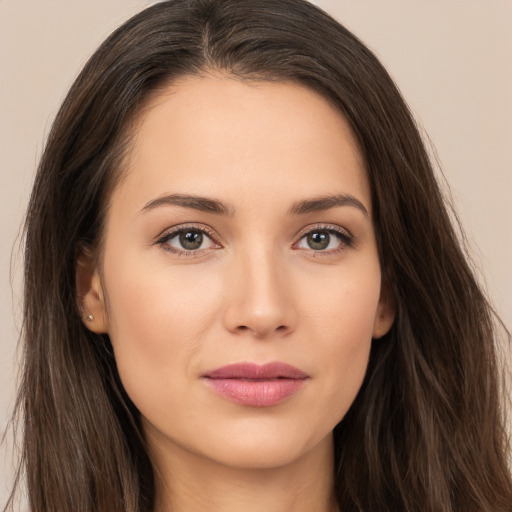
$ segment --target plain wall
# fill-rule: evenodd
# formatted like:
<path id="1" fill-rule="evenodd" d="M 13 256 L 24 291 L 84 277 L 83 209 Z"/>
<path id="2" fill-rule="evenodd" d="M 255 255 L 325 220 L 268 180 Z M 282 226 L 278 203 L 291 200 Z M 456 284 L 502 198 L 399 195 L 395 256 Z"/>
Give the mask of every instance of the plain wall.
<path id="1" fill-rule="evenodd" d="M 417 118 L 422 124 L 435 146 L 455 203 L 471 243 L 473 255 L 491 294 L 507 325 L 512 327 L 512 199 L 512 2 L 508 0 L 439 0 L 435 1 L 391 0 L 319 0 L 314 2 L 330 12 L 374 50 L 395 79 Z M 17 368 L 15 349 L 20 325 L 20 286 L 21 254 L 15 244 L 28 198 L 35 169 L 55 113 L 72 81 L 91 53 L 110 32 L 131 15 L 153 2 L 138 0 L 0 0 L 0 237 L 0 434 L 5 429 L 14 400 L 14 382 Z M 7 444 L 0 453 L 0 508 L 4 502 L 12 474 L 11 449 Z"/>

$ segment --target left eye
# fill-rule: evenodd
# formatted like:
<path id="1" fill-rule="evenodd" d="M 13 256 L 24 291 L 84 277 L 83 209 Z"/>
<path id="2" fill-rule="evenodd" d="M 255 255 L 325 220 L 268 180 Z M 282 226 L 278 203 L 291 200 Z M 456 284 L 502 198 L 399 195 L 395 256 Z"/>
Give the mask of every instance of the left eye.
<path id="1" fill-rule="evenodd" d="M 214 243 L 210 237 L 204 232 L 200 230 L 187 228 L 175 232 L 168 235 L 161 240 L 161 243 L 164 244 L 177 251 L 194 251 L 208 249 L 214 247 Z"/>
<path id="2" fill-rule="evenodd" d="M 317 251 L 326 251 L 338 249 L 345 245 L 349 245 L 350 241 L 348 236 L 344 236 L 340 233 L 333 230 L 319 230 L 321 229 L 307 232 L 299 241 L 298 246 L 301 249 L 307 249 Z"/>

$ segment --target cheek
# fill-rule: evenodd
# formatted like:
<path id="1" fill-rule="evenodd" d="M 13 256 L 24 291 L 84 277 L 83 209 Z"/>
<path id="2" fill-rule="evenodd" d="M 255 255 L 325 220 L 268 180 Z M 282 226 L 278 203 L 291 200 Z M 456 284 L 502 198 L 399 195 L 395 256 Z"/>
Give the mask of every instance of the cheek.
<path id="1" fill-rule="evenodd" d="M 179 388 L 185 385 L 185 378 L 193 369 L 190 365 L 213 321 L 218 316 L 215 307 L 219 302 L 219 283 L 197 268 L 192 272 L 182 269 L 151 267 L 128 254 L 118 258 L 113 254 L 106 256 L 104 262 L 105 288 L 107 292 L 109 333 L 114 349 L 118 370 L 125 389 L 138 408 L 143 410 L 146 403 L 161 393 L 170 396 L 168 386 Z"/>
<path id="2" fill-rule="evenodd" d="M 319 358 L 316 365 L 321 371 L 322 395 L 325 399 L 318 410 L 329 411 L 329 421 L 334 424 L 341 420 L 358 393 L 366 372 L 370 351 L 374 322 L 379 300 L 380 288 L 380 272 L 377 264 L 364 272 L 345 274 L 338 279 L 326 282 L 322 290 L 310 295 L 307 308 L 309 312 L 307 316 L 315 346 L 314 356 Z"/>
<path id="3" fill-rule="evenodd" d="M 377 260 L 371 265 L 354 265 L 346 269 L 342 267 L 336 272 L 328 272 L 325 276 L 319 275 L 315 283 L 309 283 L 300 290 L 304 307 L 302 314 L 317 330 L 318 339 L 321 343 L 323 339 L 331 340 L 330 346 L 334 348 L 342 346 L 356 350 L 363 340 L 370 340 L 373 332 L 375 318 L 379 302 L 380 290 L 380 270 Z M 341 341 L 335 343 L 336 339 Z"/>

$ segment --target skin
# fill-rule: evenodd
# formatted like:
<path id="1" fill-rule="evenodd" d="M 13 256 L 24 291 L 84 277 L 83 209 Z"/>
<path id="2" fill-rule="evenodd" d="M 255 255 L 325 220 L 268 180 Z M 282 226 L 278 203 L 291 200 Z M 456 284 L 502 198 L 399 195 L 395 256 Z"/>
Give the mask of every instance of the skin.
<path id="1" fill-rule="evenodd" d="M 289 83 L 248 82 L 218 74 L 182 78 L 150 101 L 138 119 L 124 177 L 112 195 L 106 220 L 100 267 L 83 257 L 78 272 L 85 316 L 92 314 L 93 320 L 84 319 L 89 329 L 110 334 L 122 383 L 140 412 L 157 477 L 157 498 L 160 511 L 334 511 L 332 499 L 333 429 L 351 405 L 364 379 L 372 340 L 388 332 L 395 314 L 381 287 L 381 274 L 372 217 L 370 189 L 361 154 L 345 119 L 322 96 L 302 86 Z M 213 392 L 201 378 L 206 371 L 237 362 L 267 363 L 277 361 L 288 363 L 307 373 L 310 378 L 298 392 L 274 407 L 252 407 L 236 404 Z M 227 211 L 222 214 L 166 203 L 160 199 L 169 194 L 202 196 L 222 203 Z M 303 213 L 289 211 L 302 200 L 342 194 L 352 196 L 356 201 Z M 177 236 L 161 241 L 164 234 L 178 227 L 208 230 L 199 249 L 184 250 Z M 307 232 L 330 236 L 328 248 L 311 247 Z"/>

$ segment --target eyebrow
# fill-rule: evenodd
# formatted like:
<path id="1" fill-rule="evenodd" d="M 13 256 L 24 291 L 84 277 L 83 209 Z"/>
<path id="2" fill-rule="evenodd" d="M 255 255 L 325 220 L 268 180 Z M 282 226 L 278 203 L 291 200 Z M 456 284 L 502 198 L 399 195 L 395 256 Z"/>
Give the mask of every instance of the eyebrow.
<path id="1" fill-rule="evenodd" d="M 294 203 L 288 212 L 293 215 L 301 215 L 319 211 L 321 211 L 336 207 L 348 206 L 356 208 L 362 212 L 367 217 L 369 217 L 369 213 L 365 206 L 356 198 L 349 194 L 338 194 L 334 195 L 326 195 L 317 197 Z"/>
<path id="2" fill-rule="evenodd" d="M 228 206 L 217 200 L 203 197 L 184 194 L 171 194 L 169 195 L 164 195 L 150 201 L 142 208 L 142 211 L 152 210 L 161 206 L 178 206 L 221 215 L 234 215 L 234 208 Z"/>
<path id="3" fill-rule="evenodd" d="M 143 207 L 141 211 L 148 211 L 163 206 L 178 206 L 221 215 L 234 215 L 235 209 L 233 206 L 227 205 L 215 199 L 192 195 L 184 194 L 168 194 L 156 198 L 150 201 Z M 337 207 L 347 206 L 356 208 L 362 212 L 366 217 L 369 217 L 369 213 L 365 206 L 356 198 L 349 194 L 337 194 L 335 195 L 326 195 L 295 202 L 287 212 L 291 215 L 301 215 L 326 210 Z"/>

